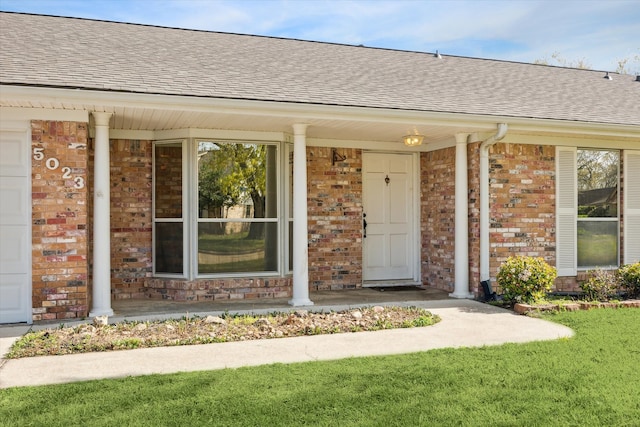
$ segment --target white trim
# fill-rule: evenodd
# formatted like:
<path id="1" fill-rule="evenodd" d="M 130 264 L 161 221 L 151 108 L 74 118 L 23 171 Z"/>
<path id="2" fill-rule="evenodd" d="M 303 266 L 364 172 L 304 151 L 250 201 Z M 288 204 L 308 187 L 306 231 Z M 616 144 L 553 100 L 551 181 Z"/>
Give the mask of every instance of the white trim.
<path id="1" fill-rule="evenodd" d="M 293 229 L 293 277 L 292 298 L 288 303 L 293 306 L 308 306 L 313 304 L 309 297 L 308 246 L 308 205 L 306 147 L 306 134 L 307 124 L 298 123 L 293 126 L 294 133 L 293 176 L 293 214 L 294 218 Z"/>
<path id="2" fill-rule="evenodd" d="M 414 239 L 413 257 L 414 259 L 413 280 L 420 285 L 422 285 L 421 274 L 422 255 L 421 251 L 422 243 L 421 223 L 422 217 L 421 202 L 421 176 L 420 153 L 413 153 L 413 160 L 413 225 L 412 223 Z"/>
<path id="3" fill-rule="evenodd" d="M 24 248 L 25 252 L 24 254 L 27 267 L 25 274 L 25 288 L 20 290 L 23 292 L 24 301 L 20 301 L 25 305 L 23 314 L 25 323 L 29 324 L 33 324 L 33 267 L 31 246 L 33 225 L 32 220 L 32 200 L 31 196 L 32 188 L 32 138 L 30 122 L 27 120 L 14 120 L 13 117 L 6 117 L 3 109 L 0 118 L 0 130 L 24 134 L 22 142 L 25 144 L 24 157 L 26 172 L 25 176 L 27 189 L 28 194 L 23 195 L 27 199 L 25 216 L 26 222 L 25 227 L 27 244 Z"/>
<path id="4" fill-rule="evenodd" d="M 455 164 L 455 209 L 454 218 L 455 222 L 454 233 L 454 292 L 449 294 L 450 297 L 457 298 L 473 298 L 473 294 L 469 290 L 469 248 L 468 223 L 469 219 L 468 214 L 469 210 L 468 195 L 468 177 L 467 134 L 457 134 L 456 139 Z"/>
<path id="5" fill-rule="evenodd" d="M 365 280 L 363 275 L 363 287 L 392 286 L 399 283 L 406 284 L 411 283 L 415 285 L 421 285 L 421 259 L 422 261 L 421 246 L 422 245 L 420 228 L 421 222 L 421 207 L 420 202 L 421 198 L 420 183 L 420 157 L 419 153 L 406 153 L 397 149 L 393 151 L 381 150 L 363 150 L 362 157 L 362 166 L 361 177 L 364 178 L 365 168 L 364 158 L 366 153 L 373 153 L 395 155 L 409 155 L 412 170 L 410 178 L 412 198 L 411 202 L 413 210 L 410 224 L 412 239 L 412 243 L 410 248 L 409 261 L 411 263 L 410 270 L 411 280 L 403 279 Z M 362 262 L 364 271 L 364 250 L 365 242 L 363 238 L 362 245 Z M 364 181 L 363 185 L 361 197 L 364 197 Z"/>
<path id="6" fill-rule="evenodd" d="M 576 162 L 577 149 L 573 147 L 565 147 L 557 146 L 556 151 L 556 265 L 558 276 L 576 276 L 577 272 L 577 187 Z"/>
<path id="7" fill-rule="evenodd" d="M 152 222 L 152 276 L 155 278 L 171 278 L 183 280 L 189 280 L 190 265 L 186 264 L 188 247 L 188 235 L 190 231 L 189 225 L 185 224 L 186 220 L 185 215 L 189 206 L 187 199 L 188 195 L 186 195 L 183 189 L 182 206 L 182 214 L 180 218 L 159 218 L 159 222 L 166 223 L 182 223 L 183 233 L 183 258 L 182 273 L 170 273 L 156 272 L 156 225 L 158 221 L 155 214 L 156 188 L 156 147 L 166 145 L 177 144 L 181 144 L 182 166 L 182 180 L 184 189 L 186 180 L 188 179 L 187 146 L 185 139 L 174 139 L 176 140 L 157 141 L 153 141 L 152 148 L 152 210 L 151 214 Z"/>
<path id="8" fill-rule="evenodd" d="M 484 128 L 488 131 L 494 128 L 496 122 L 508 122 L 513 132 L 523 132 L 552 131 L 580 135 L 593 135 L 638 138 L 639 126 L 634 125 L 581 122 L 552 119 L 537 119 L 502 116 L 425 111 L 401 110 L 368 107 L 338 106 L 238 99 L 228 99 L 150 94 L 125 93 L 115 92 L 0 85 L 4 98 L 24 102 L 34 102 L 70 105 L 80 109 L 86 109 L 94 105 L 100 105 L 106 108 L 127 107 L 209 112 L 216 112 L 228 114 L 248 114 L 265 117 L 285 117 L 300 121 L 310 121 L 316 119 L 350 120 L 404 124 L 411 126 L 431 125 Z"/>
<path id="9" fill-rule="evenodd" d="M 624 178 L 623 182 L 624 188 L 624 214 L 623 218 L 624 224 L 624 256 L 623 260 L 624 264 L 628 264 L 640 261 L 640 151 L 625 150 L 623 163 L 624 173 Z"/>
<path id="10" fill-rule="evenodd" d="M 533 145 L 558 146 L 601 149 L 623 149 L 631 146 L 640 149 L 640 128 L 634 138 L 626 138 L 618 136 L 612 136 L 607 139 L 602 135 L 593 135 L 585 133 L 578 135 L 571 136 L 567 135 L 559 136 L 543 135 L 535 135 L 523 133 L 518 133 L 512 132 L 511 124 L 509 128 L 509 134 L 501 141 L 504 143 L 514 144 Z"/>
<path id="11" fill-rule="evenodd" d="M 111 305 L 111 258 L 110 193 L 110 154 L 109 123 L 112 113 L 93 112 L 96 135 L 94 142 L 93 207 L 93 241 L 92 308 L 88 316 L 92 317 L 105 315 L 110 316 L 114 315 Z"/>
<path id="12" fill-rule="evenodd" d="M 71 110 L 57 109 L 35 108 L 5 107 L 0 107 L 0 114 L 3 120 L 40 120 L 63 121 L 80 122 L 89 123 L 89 110 Z M 2 86 L 3 96 L 5 95 L 4 91 L 5 86 Z"/>

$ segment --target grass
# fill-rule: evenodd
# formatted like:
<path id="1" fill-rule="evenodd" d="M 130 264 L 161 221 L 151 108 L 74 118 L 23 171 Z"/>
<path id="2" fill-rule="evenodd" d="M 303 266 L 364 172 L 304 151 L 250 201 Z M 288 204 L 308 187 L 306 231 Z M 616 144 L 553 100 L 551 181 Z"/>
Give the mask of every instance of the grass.
<path id="1" fill-rule="evenodd" d="M 210 234 L 202 234 L 198 236 L 198 247 L 200 251 L 218 254 L 238 254 L 249 253 L 257 251 L 264 251 L 265 242 L 264 239 L 248 239 L 248 230 L 247 232 L 220 235 Z"/>
<path id="2" fill-rule="evenodd" d="M 618 240 L 616 235 L 590 233 L 583 229 L 579 234 L 577 241 L 578 249 L 578 266 L 598 266 L 617 265 L 618 261 L 618 249 L 617 251 Z"/>
<path id="3" fill-rule="evenodd" d="M 98 381 L 52 386 L 0 390 L 0 425 L 12 426 L 33 425 L 89 425 L 93 426 L 134 425 L 298 426 L 303 425 L 340 426 L 428 426 L 436 425 L 537 426 L 638 426 L 640 418 L 640 339 L 640 309 L 602 309 L 586 311 L 557 313 L 545 317 L 575 329 L 577 335 L 572 339 L 491 347 L 437 350 L 407 355 L 285 365 L 279 364 L 263 367 Z"/>

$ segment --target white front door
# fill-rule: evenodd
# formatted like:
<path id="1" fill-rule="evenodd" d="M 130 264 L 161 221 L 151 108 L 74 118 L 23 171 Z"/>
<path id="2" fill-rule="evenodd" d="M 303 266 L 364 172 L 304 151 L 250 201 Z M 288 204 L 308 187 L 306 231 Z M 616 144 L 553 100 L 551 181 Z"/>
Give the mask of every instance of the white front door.
<path id="1" fill-rule="evenodd" d="M 363 281 L 412 280 L 414 275 L 414 231 L 413 156 L 408 154 L 374 153 L 364 152 L 363 157 L 363 210 L 366 227 L 363 237 Z"/>
<path id="2" fill-rule="evenodd" d="M 0 130 L 0 323 L 30 322 L 31 312 L 31 275 L 30 254 L 31 250 L 30 223 L 30 146 L 28 139 L 28 123 L 22 122 L 16 125 L 5 122 Z"/>

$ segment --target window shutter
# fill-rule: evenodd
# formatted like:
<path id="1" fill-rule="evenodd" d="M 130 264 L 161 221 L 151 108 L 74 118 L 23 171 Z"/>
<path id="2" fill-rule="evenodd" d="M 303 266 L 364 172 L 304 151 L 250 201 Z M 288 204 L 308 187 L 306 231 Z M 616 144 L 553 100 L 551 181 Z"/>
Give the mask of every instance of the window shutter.
<path id="1" fill-rule="evenodd" d="M 640 151 L 633 151 L 625 150 L 623 167 L 624 169 L 624 199 L 623 197 L 624 207 L 624 263 L 628 264 L 640 261 Z"/>
<path id="2" fill-rule="evenodd" d="M 556 147 L 556 266 L 559 276 L 577 276 L 577 194 L 576 147 Z"/>

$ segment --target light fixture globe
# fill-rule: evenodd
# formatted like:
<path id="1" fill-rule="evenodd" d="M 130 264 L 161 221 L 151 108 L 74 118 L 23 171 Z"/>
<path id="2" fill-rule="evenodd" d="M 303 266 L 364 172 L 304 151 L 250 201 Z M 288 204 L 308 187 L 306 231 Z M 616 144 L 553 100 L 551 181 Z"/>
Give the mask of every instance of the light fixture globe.
<path id="1" fill-rule="evenodd" d="M 419 146 L 423 143 L 424 135 L 415 134 L 413 135 L 407 135 L 403 136 L 403 141 L 406 146 L 412 147 Z"/>

